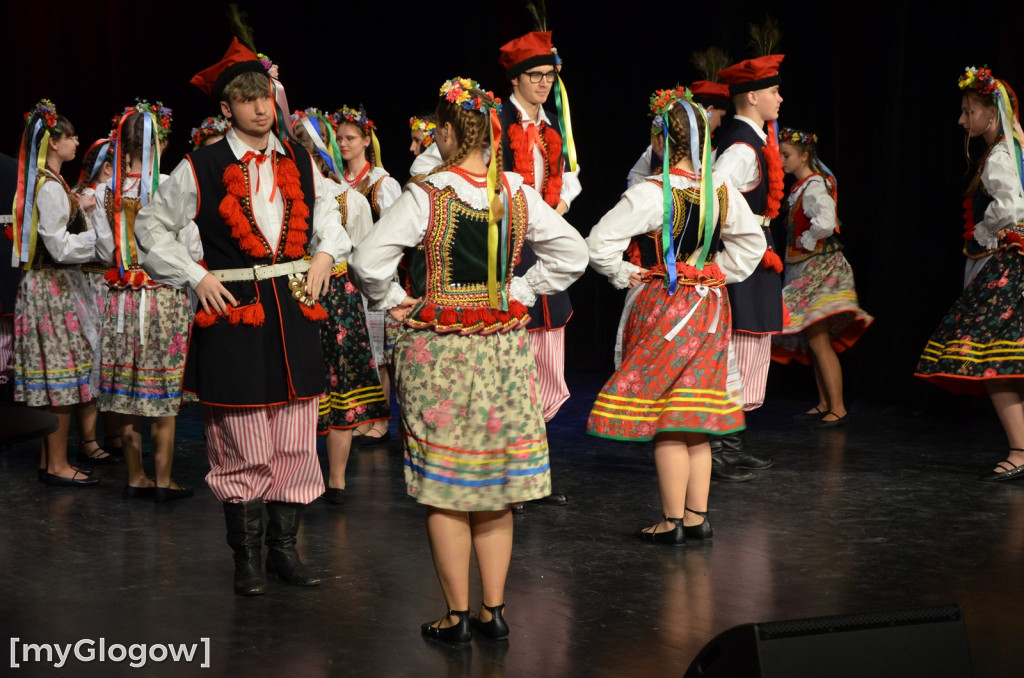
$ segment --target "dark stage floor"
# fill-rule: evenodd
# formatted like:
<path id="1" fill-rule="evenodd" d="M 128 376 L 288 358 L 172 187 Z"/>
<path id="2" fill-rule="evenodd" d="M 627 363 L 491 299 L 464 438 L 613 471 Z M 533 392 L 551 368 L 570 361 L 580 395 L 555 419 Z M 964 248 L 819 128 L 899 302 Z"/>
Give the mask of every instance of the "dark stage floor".
<path id="1" fill-rule="evenodd" d="M 855 405 L 849 427 L 817 432 L 790 420 L 807 403 L 775 398 L 749 419 L 748 441 L 762 453 L 775 456 L 778 465 L 749 483 L 712 486 L 713 543 L 677 549 L 641 544 L 630 533 L 654 522 L 660 513 L 650 447 L 588 437 L 582 430 L 600 378 L 572 378 L 574 396 L 550 426 L 555 488 L 572 496 L 566 508 L 532 505 L 516 521 L 516 541 L 507 595 L 511 638 L 505 645 L 475 641 L 463 651 L 434 646 L 420 637 L 419 623 L 441 616 L 444 605 L 428 551 L 422 508 L 405 496 L 399 443 L 355 450 L 349 466 L 349 503 L 340 507 L 318 501 L 308 508 L 299 543 L 307 563 L 326 579 L 318 589 L 298 589 L 272 580 L 267 596 L 243 599 L 232 593 L 232 565 L 220 505 L 202 484 L 206 463 L 198 409 L 187 409 L 180 418 L 176 479 L 197 489 L 197 497 L 167 504 L 122 500 L 123 468 L 99 468 L 100 487 L 83 490 L 42 487 L 35 482 L 37 443 L 0 447 L 0 507 L 4 523 L 0 561 L 0 640 L 4 645 L 0 674 L 15 676 L 509 676 L 681 676 L 699 650 L 716 634 L 736 624 L 957 603 L 962 607 L 976 677 L 1021 676 L 1024 663 L 1024 480 L 1002 486 L 977 482 L 974 475 L 1006 451 L 997 421 L 981 406 L 952 416 L 895 414 Z M 25 644 L 95 642 L 81 646 L 83 656 L 105 644 L 197 644 L 208 637 L 210 667 L 148 659 L 144 667 L 69 658 L 61 669 L 31 661 L 10 669 L 12 647 L 21 659 Z"/>

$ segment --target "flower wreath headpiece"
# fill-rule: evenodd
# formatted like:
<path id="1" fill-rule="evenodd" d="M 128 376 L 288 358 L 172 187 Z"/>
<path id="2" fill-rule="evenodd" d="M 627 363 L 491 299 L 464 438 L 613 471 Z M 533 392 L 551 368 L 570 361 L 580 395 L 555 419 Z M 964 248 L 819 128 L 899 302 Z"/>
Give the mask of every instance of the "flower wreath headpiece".
<path id="1" fill-rule="evenodd" d="M 459 105 L 463 110 L 476 111 L 487 114 L 493 109 L 499 114 L 501 110 L 501 99 L 494 96 L 492 92 L 483 90 L 479 83 L 467 78 L 455 77 L 443 83 L 440 89 L 440 94 L 446 101 Z M 486 94 L 490 101 L 477 94 L 473 94 L 473 90 Z"/>
<path id="2" fill-rule="evenodd" d="M 152 104 L 146 100 L 137 98 L 135 105 L 126 107 L 120 116 L 116 116 L 113 120 L 113 125 L 116 130 L 125 118 L 135 112 L 146 113 L 152 113 L 157 123 L 156 129 L 158 140 L 162 141 L 168 138 L 170 134 L 173 113 L 171 109 L 165 106 L 159 101 Z"/>
<path id="3" fill-rule="evenodd" d="M 967 67 L 957 83 L 961 90 L 972 89 L 991 98 L 998 111 L 1000 120 L 1000 131 L 1004 139 L 1010 142 L 1014 157 L 1018 183 L 1024 186 L 1024 155 L 1022 149 L 1024 142 L 1021 137 L 1017 111 L 1013 104 L 1015 97 L 1011 97 L 1011 91 L 1008 85 L 1002 80 L 994 78 L 986 65 L 979 69 L 973 66 Z"/>
<path id="4" fill-rule="evenodd" d="M 344 165 L 337 142 L 333 125 L 330 117 L 315 107 L 311 107 L 301 111 L 296 111 L 292 114 L 291 119 L 293 130 L 296 125 L 301 125 L 311 140 L 320 156 L 326 164 L 330 172 L 340 176 L 344 169 Z M 325 144 L 321 136 L 321 131 L 325 127 L 329 143 Z"/>
<path id="5" fill-rule="evenodd" d="M 414 131 L 421 131 L 424 135 L 421 143 L 424 148 L 429 147 L 434 141 L 434 136 L 436 128 L 436 123 L 431 121 L 423 120 L 416 116 L 412 116 L 409 120 L 410 129 Z"/>
<path id="6" fill-rule="evenodd" d="M 696 249 L 686 263 L 702 270 L 710 253 L 711 242 L 714 231 L 713 189 L 710 130 L 705 109 L 692 100 L 692 94 L 688 88 L 678 86 L 673 89 L 656 90 L 651 96 L 649 102 L 651 113 L 654 117 L 652 131 L 663 135 L 665 142 L 662 178 L 663 198 L 662 248 L 666 269 L 666 285 L 670 294 L 674 294 L 678 279 L 673 231 L 674 221 L 674 204 L 670 179 L 670 145 L 674 141 L 670 134 L 669 113 L 677 105 L 685 110 L 689 123 L 690 155 L 695 176 L 701 183 L 701 198 L 698 225 L 699 231 Z M 704 121 L 703 159 L 701 155 L 697 122 L 698 118 Z M 710 200 L 712 207 L 707 207 Z"/>
<path id="7" fill-rule="evenodd" d="M 190 135 L 194 150 L 203 145 L 207 139 L 216 136 L 223 136 L 231 126 L 231 121 L 221 115 L 206 117 L 202 122 L 199 127 L 192 129 Z"/>
<path id="8" fill-rule="evenodd" d="M 58 127 L 58 115 L 54 104 L 49 99 L 41 99 L 24 117 L 26 124 L 19 153 L 18 178 L 14 208 L 14 221 L 12 235 L 14 250 L 19 265 L 28 271 L 35 256 L 37 244 L 38 207 L 35 203 L 35 195 L 44 178 L 50 137 L 62 135 L 65 131 Z"/>
<path id="9" fill-rule="evenodd" d="M 343 106 L 337 110 L 331 115 L 330 120 L 335 130 L 344 122 L 348 122 L 356 125 L 365 133 L 371 137 L 376 167 L 383 167 L 381 160 L 380 145 L 375 132 L 376 127 L 373 121 L 369 119 L 364 107 L 361 104 L 357 110 L 347 106 Z"/>

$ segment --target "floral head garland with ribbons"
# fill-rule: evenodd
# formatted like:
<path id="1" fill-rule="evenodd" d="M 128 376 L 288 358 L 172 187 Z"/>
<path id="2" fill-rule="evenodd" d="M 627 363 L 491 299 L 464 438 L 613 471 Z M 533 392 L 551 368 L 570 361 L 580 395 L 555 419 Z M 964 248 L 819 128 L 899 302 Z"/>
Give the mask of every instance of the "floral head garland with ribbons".
<path id="1" fill-rule="evenodd" d="M 684 87 L 678 86 L 673 89 L 656 90 L 650 97 L 650 110 L 653 117 L 652 133 L 663 135 L 665 143 L 663 158 L 663 206 L 662 247 L 666 269 L 666 285 L 670 295 L 675 293 L 677 285 L 676 252 L 673 236 L 674 216 L 674 204 L 669 176 L 670 172 L 671 143 L 680 141 L 672 138 L 669 115 L 673 108 L 680 107 L 685 111 L 689 124 L 690 158 L 695 176 L 701 183 L 698 248 L 687 263 L 699 269 L 703 269 L 709 255 L 714 225 L 712 168 L 710 130 L 704 109 L 693 101 L 691 91 Z M 697 122 L 699 118 L 704 122 L 704 139 L 700 138 Z M 708 201 L 712 201 L 712 208 L 708 207 Z M 703 159 L 700 153 L 703 146 Z"/>
<path id="2" fill-rule="evenodd" d="M 122 281 L 126 280 L 126 271 L 138 263 L 133 234 L 128 232 L 128 223 L 123 217 L 123 189 L 128 166 L 131 159 L 124 142 L 124 130 L 126 125 L 133 124 L 137 116 L 142 116 L 143 124 L 141 159 L 141 174 L 139 182 L 139 208 L 144 207 L 155 193 L 159 184 L 161 147 L 160 143 L 171 134 L 172 111 L 160 102 L 152 104 L 145 100 L 137 99 L 135 105 L 126 107 L 121 115 L 114 118 L 114 130 L 112 136 L 114 151 L 113 176 L 111 181 L 113 200 L 113 219 L 112 228 L 115 246 L 116 271 Z"/>
<path id="3" fill-rule="evenodd" d="M 456 77 L 443 82 L 439 90 L 439 95 L 442 100 L 455 105 L 466 111 L 477 112 L 487 117 L 488 123 L 490 156 L 486 178 L 488 202 L 488 274 L 487 285 L 489 302 L 492 308 L 508 311 L 508 299 L 504 286 L 498 286 L 499 270 L 499 251 L 501 254 L 501 271 L 506 271 L 510 262 L 506 261 L 509 232 L 507 203 L 499 225 L 494 203 L 503 184 L 499 178 L 498 155 L 497 148 L 501 141 L 501 124 L 498 116 L 501 111 L 501 100 L 482 87 L 478 82 L 468 78 Z M 507 195 L 502 194 L 504 201 L 508 199 Z"/>
<path id="4" fill-rule="evenodd" d="M 204 145 L 208 139 L 215 137 L 223 137 L 231 126 L 230 120 L 221 115 L 206 117 L 198 128 L 192 128 L 190 135 L 194 150 Z"/>
<path id="5" fill-rule="evenodd" d="M 958 82 L 959 90 L 972 90 L 988 98 L 998 111 L 1000 120 L 1000 132 L 1003 139 L 1012 140 L 1011 146 L 1018 182 L 1024 187 L 1024 157 L 1021 150 L 1024 145 L 1021 135 L 1018 117 L 1016 95 L 1006 82 L 994 77 L 987 65 L 979 69 L 973 66 L 967 67 Z"/>
<path id="6" fill-rule="evenodd" d="M 817 151 L 818 135 L 810 132 L 784 126 L 779 132 L 779 143 L 789 143 L 798 147 L 801 152 L 809 152 L 809 166 L 812 171 L 826 176 L 826 182 L 834 200 L 836 191 L 837 180 L 834 174 L 819 157 Z"/>
<path id="7" fill-rule="evenodd" d="M 347 122 L 355 125 L 361 129 L 363 134 L 371 137 L 375 166 L 382 167 L 379 141 L 375 133 L 376 127 L 372 120 L 368 118 L 367 114 L 364 107 L 361 104 L 358 110 L 347 106 L 343 106 L 336 111 L 330 116 L 335 130 L 342 124 Z"/>
<path id="8" fill-rule="evenodd" d="M 315 107 L 311 107 L 301 111 L 295 111 L 290 118 L 293 129 L 297 125 L 301 125 L 306 133 L 310 138 L 321 158 L 327 166 L 330 172 L 339 176 L 344 172 L 344 165 L 337 142 L 333 124 L 330 117 Z M 324 129 L 329 140 L 325 143 L 321 135 Z"/>
<path id="9" fill-rule="evenodd" d="M 60 125 L 60 119 L 53 103 L 47 99 L 41 99 L 24 117 L 26 124 L 19 153 L 18 180 L 14 208 L 14 219 L 12 237 L 17 265 L 29 271 L 37 249 L 38 207 L 35 202 L 36 192 L 45 179 L 46 161 L 50 139 L 74 131 L 63 129 Z"/>
<path id="10" fill-rule="evenodd" d="M 409 119 L 410 130 L 415 131 L 419 131 L 423 133 L 423 138 L 421 142 L 422 147 L 426 148 L 433 144 L 436 127 L 435 122 L 422 119 L 416 116 L 414 116 Z"/>

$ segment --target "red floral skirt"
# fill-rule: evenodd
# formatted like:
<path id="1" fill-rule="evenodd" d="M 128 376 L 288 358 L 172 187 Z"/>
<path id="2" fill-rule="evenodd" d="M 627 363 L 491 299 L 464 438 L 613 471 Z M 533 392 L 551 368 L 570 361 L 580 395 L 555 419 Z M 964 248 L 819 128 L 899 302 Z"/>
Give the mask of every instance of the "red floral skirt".
<path id="1" fill-rule="evenodd" d="M 731 313 L 726 288 L 680 284 L 674 295 L 670 296 L 661 279 L 653 279 L 639 294 L 632 308 L 623 336 L 623 363 L 603 387 L 590 414 L 587 430 L 593 435 L 622 440 L 652 440 L 658 432 L 679 432 L 728 433 L 745 428 L 742 403 L 728 393 L 726 386 L 728 345 L 731 331 Z"/>

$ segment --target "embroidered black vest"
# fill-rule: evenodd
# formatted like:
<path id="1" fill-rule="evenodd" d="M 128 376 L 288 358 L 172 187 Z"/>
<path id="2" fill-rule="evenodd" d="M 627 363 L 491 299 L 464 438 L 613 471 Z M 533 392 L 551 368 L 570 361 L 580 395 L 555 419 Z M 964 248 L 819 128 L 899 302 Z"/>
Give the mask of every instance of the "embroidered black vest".
<path id="1" fill-rule="evenodd" d="M 319 323 L 307 320 L 288 289 L 286 275 L 265 280 L 222 283 L 240 304 L 261 304 L 266 318 L 262 325 L 231 324 L 222 318 L 208 328 L 193 325 L 184 380 L 185 391 L 196 393 L 203 403 L 227 406 L 253 406 L 283 403 L 295 398 L 319 397 L 325 387 L 325 373 L 319 334 Z M 290 261 L 283 252 L 288 232 L 289 211 L 287 203 L 278 248 L 272 255 L 256 259 L 244 251 L 219 213 L 220 204 L 227 194 L 223 179 L 225 170 L 232 164 L 241 165 L 225 139 L 190 152 L 184 159 L 192 165 L 199 192 L 199 204 L 195 220 L 201 236 L 206 264 L 210 270 L 241 268 Z M 284 157 L 292 158 L 298 171 L 303 199 L 309 209 L 307 238 L 311 232 L 315 196 L 311 161 L 308 152 L 302 149 L 297 152 L 286 144 Z M 243 212 L 252 219 L 247 199 L 241 201 Z"/>

